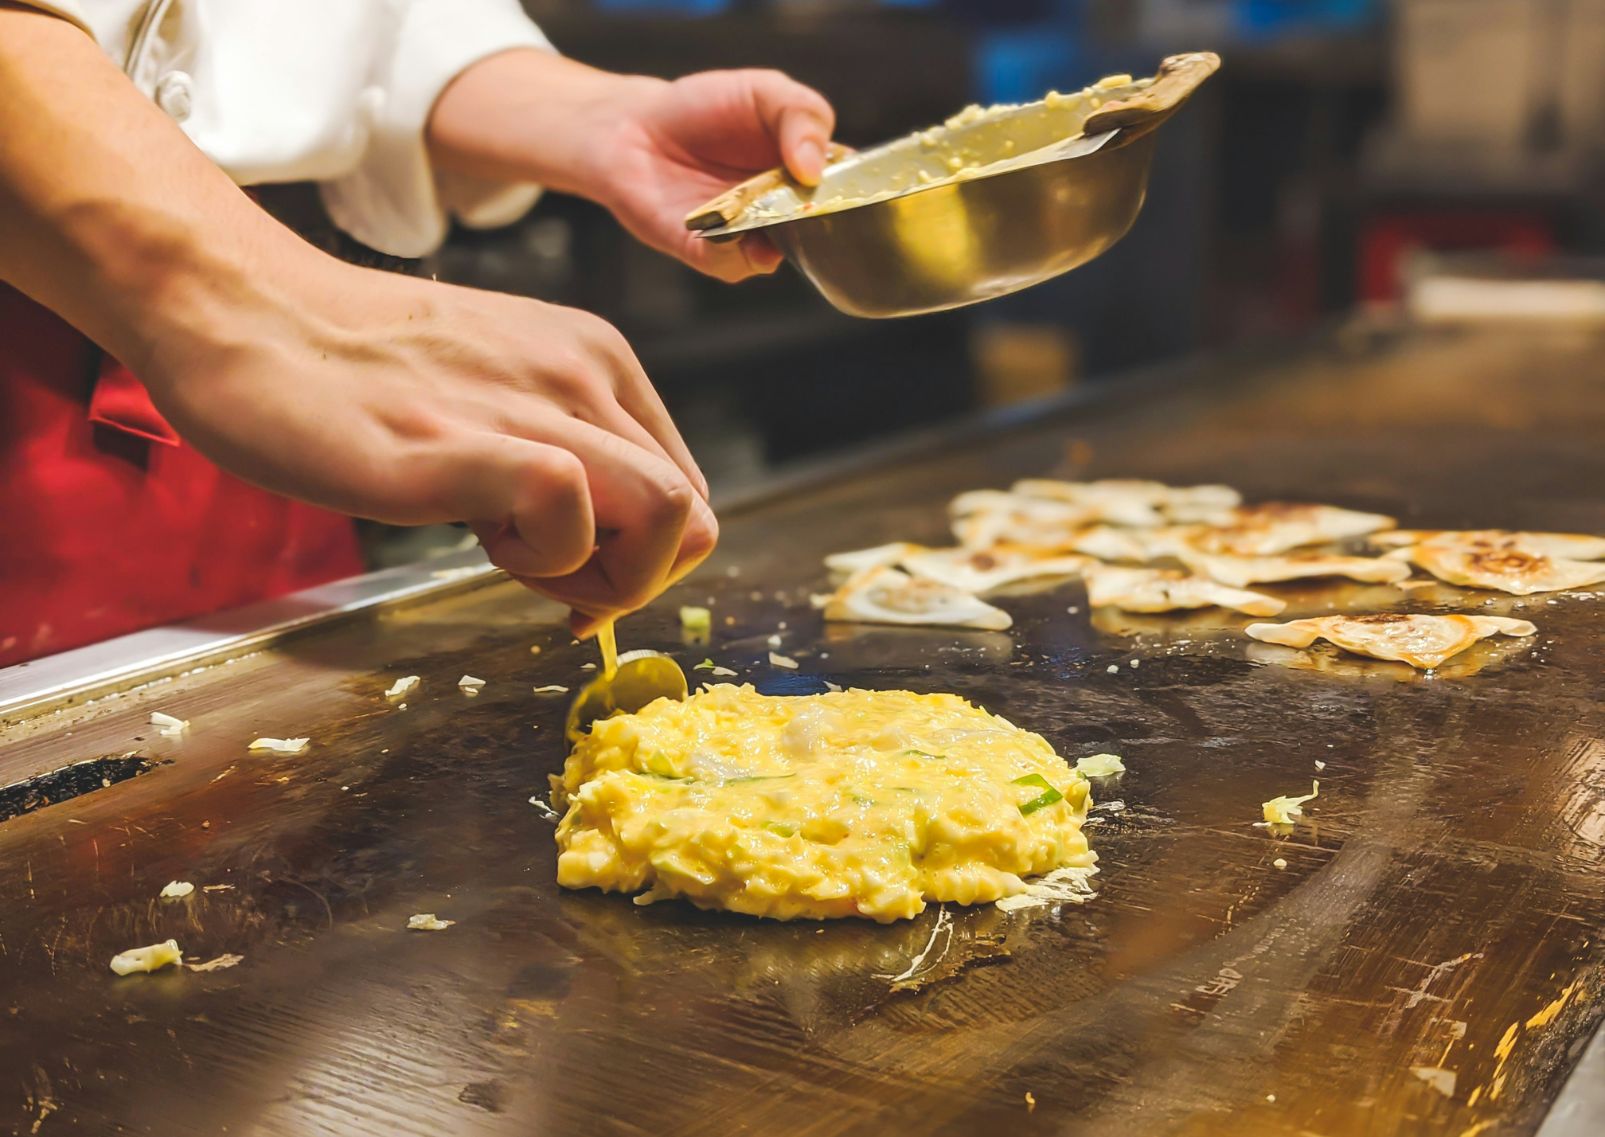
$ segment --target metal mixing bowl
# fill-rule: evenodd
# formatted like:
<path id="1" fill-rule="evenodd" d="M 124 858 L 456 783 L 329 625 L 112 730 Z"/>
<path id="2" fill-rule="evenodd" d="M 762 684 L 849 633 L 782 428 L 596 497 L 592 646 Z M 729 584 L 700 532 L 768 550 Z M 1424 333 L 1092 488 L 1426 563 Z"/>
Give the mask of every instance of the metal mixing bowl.
<path id="1" fill-rule="evenodd" d="M 776 173 L 763 175 L 688 218 L 687 224 L 717 241 L 762 231 L 841 312 L 868 317 L 904 316 L 958 307 L 1014 292 L 1076 268 L 1106 251 L 1129 231 L 1143 204 L 1154 150 L 1154 131 L 1220 63 L 1213 55 L 1174 56 L 1153 79 L 1119 82 L 1012 108 L 956 116 L 942 126 L 846 156 L 828 166 L 819 187 L 805 188 Z"/>

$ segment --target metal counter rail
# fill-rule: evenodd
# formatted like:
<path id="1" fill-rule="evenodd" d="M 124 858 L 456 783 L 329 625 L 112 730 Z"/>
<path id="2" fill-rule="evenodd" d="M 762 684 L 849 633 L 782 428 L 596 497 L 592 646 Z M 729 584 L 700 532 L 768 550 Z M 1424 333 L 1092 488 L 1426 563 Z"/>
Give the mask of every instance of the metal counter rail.
<path id="1" fill-rule="evenodd" d="M 1225 612 L 1146 618 L 1088 610 L 1079 584 L 1002 597 L 1018 624 L 1009 634 L 823 626 L 809 605 L 823 553 L 899 538 L 940 542 L 948 494 L 1042 472 L 1228 481 L 1255 498 L 1303 498 L 1395 512 L 1405 524 L 1605 531 L 1605 390 L 1598 338 L 1432 335 L 1309 351 L 1279 366 L 1195 373 L 966 438 L 956 435 L 735 511 L 716 557 L 667 599 L 621 626 L 623 644 L 715 659 L 771 693 L 821 690 L 824 682 L 958 692 L 1047 737 L 1061 753 L 1122 752 L 1130 772 L 1096 789 L 1126 807 L 1094 814 L 1100 895 L 1085 906 L 1011 913 L 949 906 L 902 925 L 767 923 L 555 887 L 551 828 L 526 801 L 561 764 L 564 698 L 531 687 L 582 682 L 591 649 L 570 644 L 554 607 L 493 578 L 349 612 L 216 662 L 74 703 L 68 696 L 4 727 L 6 768 L 37 770 L 137 751 L 147 772 L 0 823 L 0 1131 L 193 1134 L 854 1133 L 1415 1134 L 1582 1137 L 1602 1124 L 1587 1073 L 1605 985 L 1605 614 L 1597 596 L 1499 597 L 1434 586 L 1409 593 L 1357 584 L 1283 588 L 1290 612 L 1464 609 L 1527 616 L 1541 628 L 1533 641 L 1478 649 L 1462 679 L 1331 658 L 1320 671 L 1266 661 Z M 236 967 L 116 979 L 106 965 L 118 950 L 173 937 L 193 961 L 242 955 Z M 1285 839 L 1254 827 L 1262 800 L 1304 788 L 1321 778 L 1310 822 Z M 676 606 L 712 601 L 714 644 L 681 644 Z M 257 735 L 310 737 L 300 757 L 247 754 Z M 770 667 L 768 639 L 781 625 L 799 672 Z M 458 923 L 440 933 L 405 931 L 408 915 L 433 911 Z M 146 725 L 154 708 L 191 721 L 180 739 Z M 382 692 L 409 673 L 424 677 L 402 706 Z M 156 898 L 169 879 L 198 885 L 186 900 Z M 465 671 L 489 681 L 478 697 L 456 689 Z"/>

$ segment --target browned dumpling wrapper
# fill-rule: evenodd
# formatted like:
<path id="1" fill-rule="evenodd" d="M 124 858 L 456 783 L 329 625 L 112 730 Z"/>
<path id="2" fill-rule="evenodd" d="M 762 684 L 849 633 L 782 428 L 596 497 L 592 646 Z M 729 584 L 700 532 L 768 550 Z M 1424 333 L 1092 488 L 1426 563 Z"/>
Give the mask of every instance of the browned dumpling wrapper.
<path id="1" fill-rule="evenodd" d="M 1277 615 L 1286 607 L 1283 601 L 1263 594 L 1230 587 L 1209 579 L 1174 570 L 1123 567 L 1100 565 L 1084 570 L 1089 604 L 1095 607 L 1115 607 L 1125 611 L 1155 613 L 1218 606 L 1257 616 Z"/>
<path id="2" fill-rule="evenodd" d="M 1510 618 L 1456 614 L 1440 615 L 1383 613 L 1355 617 L 1331 616 L 1296 620 L 1280 624 L 1258 623 L 1249 625 L 1244 632 L 1254 640 L 1305 649 L 1320 637 L 1349 652 L 1379 659 L 1400 661 L 1422 670 L 1431 670 L 1483 639 L 1498 635 L 1523 637 L 1535 634 L 1536 626 L 1528 621 Z"/>
<path id="3" fill-rule="evenodd" d="M 986 549 L 922 549 L 901 557 L 900 565 L 915 575 L 973 593 L 984 593 L 1007 585 L 1038 579 L 1077 575 L 1085 568 L 1096 563 L 1092 558 L 1072 553 L 1058 553 L 1027 547 L 1001 545 Z"/>
<path id="4" fill-rule="evenodd" d="M 1203 552 L 1246 556 L 1272 556 L 1302 547 L 1340 542 L 1395 527 L 1395 519 L 1389 516 L 1315 504 L 1270 502 L 1233 509 L 1213 524 L 1194 527 L 1187 543 Z"/>
<path id="5" fill-rule="evenodd" d="M 1413 563 L 1442 581 L 1460 586 L 1500 591 L 1516 595 L 1526 595 L 1583 588 L 1605 582 L 1605 564 L 1544 555 L 1512 547 L 1461 547 L 1427 543 L 1401 549 L 1387 556 Z"/>
<path id="6" fill-rule="evenodd" d="M 828 621 L 904 625 L 964 627 L 999 631 L 1008 629 L 1013 623 L 1009 614 L 960 589 L 932 580 L 916 577 L 891 566 L 878 566 L 854 575 L 826 600 L 823 617 Z"/>
<path id="7" fill-rule="evenodd" d="M 1533 531 L 1518 531 L 1494 529 L 1474 530 L 1412 530 L 1400 529 L 1375 533 L 1368 539 L 1372 545 L 1383 548 L 1397 548 L 1421 545 L 1450 549 L 1512 549 L 1539 555 L 1585 561 L 1605 559 L 1605 537 L 1582 534 Z"/>
<path id="8" fill-rule="evenodd" d="M 1049 479 L 1022 479 L 1014 484 L 1012 492 L 1029 497 L 1060 501 L 1095 510 L 1102 521 L 1129 526 L 1156 526 L 1171 521 L 1211 521 L 1226 515 L 1241 503 L 1241 495 L 1233 488 L 1222 485 L 1172 486 L 1156 481 L 1136 479 L 1107 479 L 1091 481 L 1065 481 Z"/>
<path id="9" fill-rule="evenodd" d="M 1407 566 L 1395 560 L 1314 553 L 1294 553 L 1271 556 L 1239 556 L 1203 553 L 1189 550 L 1179 553 L 1180 559 L 1192 569 L 1224 584 L 1240 587 L 1258 583 L 1270 583 L 1329 577 L 1343 577 L 1368 583 L 1390 583 L 1406 579 L 1411 574 Z"/>

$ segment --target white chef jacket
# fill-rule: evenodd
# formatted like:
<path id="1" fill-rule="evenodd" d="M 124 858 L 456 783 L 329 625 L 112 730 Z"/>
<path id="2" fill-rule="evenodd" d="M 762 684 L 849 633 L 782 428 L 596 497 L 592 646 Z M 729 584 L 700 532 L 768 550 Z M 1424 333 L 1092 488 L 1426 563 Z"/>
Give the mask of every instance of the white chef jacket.
<path id="1" fill-rule="evenodd" d="M 78 24 L 237 184 L 316 181 L 333 222 L 381 253 L 410 257 L 425 255 L 442 243 L 450 215 L 477 227 L 509 223 L 529 209 L 540 191 L 534 185 L 492 184 L 433 170 L 423 136 L 436 97 L 466 66 L 505 49 L 551 46 L 516 0 L 24 0 Z"/>

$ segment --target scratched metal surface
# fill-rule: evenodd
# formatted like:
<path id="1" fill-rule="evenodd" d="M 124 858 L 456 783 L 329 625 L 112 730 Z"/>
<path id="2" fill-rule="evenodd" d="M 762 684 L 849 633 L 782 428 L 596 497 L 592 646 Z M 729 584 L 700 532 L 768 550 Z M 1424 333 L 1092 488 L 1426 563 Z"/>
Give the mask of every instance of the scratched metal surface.
<path id="1" fill-rule="evenodd" d="M 1117 749 L 1131 771 L 1099 793 L 1127 803 L 1090 830 L 1103 864 L 1096 901 L 1055 911 L 937 910 L 903 926 L 771 924 L 556 889 L 551 829 L 525 802 L 560 764 L 561 698 L 532 696 L 531 685 L 581 682 L 587 653 L 558 633 L 553 614 L 506 583 L 317 630 L 265 652 L 11 729 L 7 762 L 42 766 L 133 749 L 169 763 L 134 779 L 0 824 L 0 1131 L 47 1134 L 982 1134 L 1522 1135 L 1535 1131 L 1599 1019 L 1605 972 L 1605 608 L 1585 598 L 1494 599 L 1453 590 L 1289 589 L 1292 616 L 1330 607 L 1515 611 L 1540 624 L 1535 642 L 1473 657 L 1461 678 L 1424 679 L 1380 665 L 1304 669 L 1252 658 L 1233 618 L 1129 619 L 1086 613 L 1079 585 L 1006 599 L 1020 622 L 1012 635 L 822 628 L 807 603 L 820 553 L 893 538 L 939 539 L 946 494 L 1044 471 L 1230 481 L 1255 497 L 1320 499 L 1395 512 L 1407 523 L 1605 530 L 1605 385 L 1599 339 L 1440 336 L 1317 352 L 1258 374 L 1213 373 L 786 498 L 728 519 L 721 553 L 692 583 L 621 629 L 626 643 L 716 658 L 771 691 L 816 691 L 824 681 L 959 692 L 1047 736 L 1066 755 Z M 193 960 L 240 953 L 237 968 L 116 979 L 106 968 L 115 951 L 173 936 Z M 1306 789 L 1323 762 L 1311 824 L 1280 840 L 1252 826 L 1262 799 Z M 718 631 L 711 648 L 679 646 L 675 605 L 712 597 Z M 246 756 L 244 743 L 258 735 L 310 735 L 304 757 Z M 142 724 L 153 707 L 193 720 L 184 740 L 161 739 Z M 797 674 L 762 663 L 780 620 Z M 424 677 L 402 711 L 380 695 L 394 676 Z M 458 921 L 441 934 L 403 931 L 417 911 Z M 177 903 L 155 899 L 172 878 L 210 886 Z M 464 671 L 489 680 L 477 699 L 455 689 Z"/>

